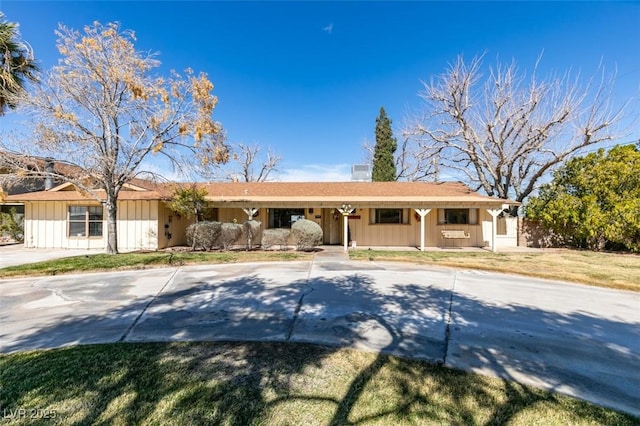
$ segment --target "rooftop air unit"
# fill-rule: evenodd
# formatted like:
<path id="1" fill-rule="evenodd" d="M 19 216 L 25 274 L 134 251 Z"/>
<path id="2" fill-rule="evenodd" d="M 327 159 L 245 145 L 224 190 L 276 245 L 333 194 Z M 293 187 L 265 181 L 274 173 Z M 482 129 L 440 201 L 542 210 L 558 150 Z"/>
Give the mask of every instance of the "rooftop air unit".
<path id="1" fill-rule="evenodd" d="M 361 182 L 370 182 L 372 177 L 371 173 L 370 166 L 365 164 L 366 165 L 352 165 L 352 176 L 351 180 Z"/>

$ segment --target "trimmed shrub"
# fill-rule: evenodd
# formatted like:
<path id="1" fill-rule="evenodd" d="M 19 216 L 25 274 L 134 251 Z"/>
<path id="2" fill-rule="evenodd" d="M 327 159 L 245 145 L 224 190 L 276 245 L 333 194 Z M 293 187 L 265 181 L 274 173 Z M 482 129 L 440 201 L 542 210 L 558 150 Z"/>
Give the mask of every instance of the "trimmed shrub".
<path id="1" fill-rule="evenodd" d="M 243 224 L 243 238 L 247 243 L 247 250 L 251 250 L 255 244 L 259 244 L 262 238 L 261 233 L 261 221 L 250 220 Z"/>
<path id="2" fill-rule="evenodd" d="M 292 226 L 291 232 L 296 242 L 297 248 L 298 250 L 307 251 L 313 250 L 317 246 L 322 244 L 323 236 L 322 228 L 316 222 L 306 219 L 302 219 L 295 222 Z"/>
<path id="3" fill-rule="evenodd" d="M 187 227 L 186 232 L 187 243 L 191 246 L 192 250 L 201 249 L 208 251 L 220 245 L 218 241 L 221 233 L 222 224 L 221 222 L 198 222 Z"/>
<path id="4" fill-rule="evenodd" d="M 23 242 L 24 238 L 24 220 L 22 215 L 18 215 L 15 208 L 10 208 L 9 213 L 0 213 L 0 237 L 5 233 L 12 239 L 17 242 Z"/>
<path id="5" fill-rule="evenodd" d="M 278 228 L 276 229 L 265 229 L 262 233 L 262 237 L 261 244 L 263 249 L 269 249 L 273 246 L 280 246 L 280 250 L 285 250 L 288 244 L 288 240 L 292 232 L 288 229 Z"/>
<path id="6" fill-rule="evenodd" d="M 237 241 L 241 238 L 243 231 L 243 225 L 235 223 L 223 223 L 221 227 L 221 232 L 219 242 L 225 251 L 229 250 L 234 244 Z"/>

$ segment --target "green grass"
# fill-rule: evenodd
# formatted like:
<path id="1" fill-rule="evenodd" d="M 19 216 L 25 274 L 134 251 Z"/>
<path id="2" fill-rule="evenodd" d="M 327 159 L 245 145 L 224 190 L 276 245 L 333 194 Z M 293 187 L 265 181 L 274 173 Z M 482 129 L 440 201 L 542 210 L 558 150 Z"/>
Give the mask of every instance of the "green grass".
<path id="1" fill-rule="evenodd" d="M 365 261 L 394 261 L 483 270 L 544 278 L 548 279 L 580 283 L 603 287 L 636 291 L 640 291 L 640 255 L 606 253 L 564 249 L 560 250 L 548 250 L 536 252 L 504 252 L 494 253 L 487 251 L 395 251 L 373 250 L 357 250 L 349 252 L 351 259 Z"/>
<path id="2" fill-rule="evenodd" d="M 574 250 L 547 250 L 536 252 L 508 252 L 492 253 L 488 251 L 430 251 L 357 250 L 348 252 L 352 260 L 407 262 L 492 271 L 565 281 L 640 292 L 640 255 L 604 253 Z M 266 251 L 230 251 L 228 252 L 168 252 L 124 253 L 116 255 L 99 254 L 71 257 L 9 267 L 0 269 L 0 278 L 34 275 L 51 275 L 80 272 L 138 269 L 166 266 L 189 265 L 207 263 L 263 262 L 298 260 L 312 260 L 313 253 Z"/>
<path id="3" fill-rule="evenodd" d="M 110 424 L 118 425 L 141 424 L 184 425 L 212 424 L 243 425 L 417 424 L 430 425 L 468 424 L 553 425 L 636 425 L 640 419 L 574 399 L 498 379 L 463 372 L 432 364 L 366 352 L 309 345 L 274 343 L 159 343 L 137 344 L 117 343 L 0 355 L 0 413 L 7 424 L 34 424 L 32 420 L 24 418 L 8 419 L 7 415 L 23 408 L 26 412 L 55 414 L 55 419 L 40 422 L 47 425 Z"/>
<path id="4" fill-rule="evenodd" d="M 400 261 L 516 274 L 625 290 L 640 291 L 640 255 L 604 253 L 568 250 L 548 250 L 536 252 L 504 252 L 494 253 L 487 251 L 406 251 L 360 250 L 350 251 L 350 259 L 364 261 Z M 29 264 L 8 267 L 0 269 L 0 278 L 35 275 L 53 275 L 66 273 L 150 268 L 154 267 L 202 264 L 273 261 L 312 260 L 313 253 L 301 252 L 255 251 L 231 251 L 227 252 L 139 252 L 114 255 L 100 254 L 71 257 Z"/>
<path id="5" fill-rule="evenodd" d="M 70 257 L 7 267 L 0 269 L 0 277 L 10 277 L 32 275 L 52 275 L 79 272 L 138 269 L 207 263 L 213 264 L 220 263 L 275 261 L 282 261 L 311 259 L 312 254 L 300 252 L 285 252 L 257 251 L 243 252 L 231 251 L 229 252 L 145 252 L 121 253 L 116 255 L 98 254 Z"/>

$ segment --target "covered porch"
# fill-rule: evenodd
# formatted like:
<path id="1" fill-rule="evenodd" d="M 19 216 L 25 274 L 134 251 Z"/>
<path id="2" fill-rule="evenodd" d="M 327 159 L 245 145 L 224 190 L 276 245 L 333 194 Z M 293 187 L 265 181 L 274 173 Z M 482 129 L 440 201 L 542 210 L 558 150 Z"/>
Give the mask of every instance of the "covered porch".
<path id="1" fill-rule="evenodd" d="M 453 204 L 433 204 L 429 206 L 409 207 L 400 206 L 396 204 L 348 203 L 332 206 L 318 203 L 311 207 L 289 203 L 275 206 L 269 203 L 268 207 L 254 203 L 243 206 L 232 207 L 228 205 L 217 207 L 217 220 L 224 222 L 243 222 L 250 219 L 260 221 L 263 229 L 290 228 L 295 221 L 303 218 L 315 222 L 323 229 L 323 245 L 340 245 L 346 251 L 350 247 L 412 247 L 424 251 L 430 248 L 450 249 L 473 247 L 480 248 L 484 247 L 496 251 L 500 248 L 517 247 L 517 219 L 505 216 L 503 212 L 508 206 L 500 206 L 496 208 Z"/>

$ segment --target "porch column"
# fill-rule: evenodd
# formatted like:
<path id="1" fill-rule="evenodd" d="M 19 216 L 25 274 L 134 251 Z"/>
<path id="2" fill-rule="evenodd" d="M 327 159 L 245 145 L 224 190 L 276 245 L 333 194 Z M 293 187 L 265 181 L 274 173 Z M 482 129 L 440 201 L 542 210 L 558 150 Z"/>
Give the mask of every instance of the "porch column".
<path id="1" fill-rule="evenodd" d="M 432 210 L 430 209 L 414 209 L 414 210 L 418 215 L 419 213 L 420 218 L 421 226 L 420 224 L 421 241 L 420 250 L 424 252 L 425 240 L 425 218 L 428 213 Z"/>
<path id="2" fill-rule="evenodd" d="M 254 220 L 253 219 L 253 218 L 256 212 L 258 212 L 258 209 L 256 208 L 242 208 L 242 210 L 246 213 L 248 217 L 248 221 Z"/>
<path id="3" fill-rule="evenodd" d="M 497 252 L 496 242 L 497 228 L 497 216 L 504 210 L 500 209 L 486 209 L 486 210 L 492 217 L 492 224 L 491 247 L 493 253 Z"/>
<path id="4" fill-rule="evenodd" d="M 344 227 L 343 228 L 343 232 L 344 252 L 348 251 L 348 217 L 355 209 L 349 204 L 343 204 L 341 208 L 338 208 L 338 211 L 342 214 Z"/>

